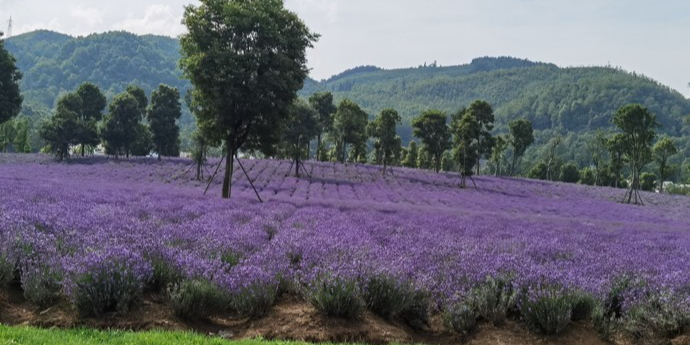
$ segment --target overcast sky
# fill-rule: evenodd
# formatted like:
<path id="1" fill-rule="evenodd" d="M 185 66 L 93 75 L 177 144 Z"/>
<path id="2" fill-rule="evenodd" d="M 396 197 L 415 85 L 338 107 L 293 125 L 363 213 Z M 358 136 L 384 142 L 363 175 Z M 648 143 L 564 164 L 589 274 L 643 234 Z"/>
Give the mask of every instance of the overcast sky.
<path id="1" fill-rule="evenodd" d="M 286 7 L 298 13 L 312 30 L 323 36 L 308 55 L 313 78 L 322 79 L 359 65 L 375 65 L 386 68 L 410 67 L 435 61 L 444 66 L 468 63 L 477 56 L 510 56 L 555 63 L 560 66 L 612 65 L 647 75 L 690 97 L 690 1 L 685 0 L 343 0 L 286 0 Z M 185 30 L 180 23 L 184 5 L 198 2 L 190 0 L 0 0 L 1 31 L 5 31 L 9 17 L 14 18 L 14 35 L 38 29 L 48 29 L 75 35 L 116 30 L 177 36 Z"/>

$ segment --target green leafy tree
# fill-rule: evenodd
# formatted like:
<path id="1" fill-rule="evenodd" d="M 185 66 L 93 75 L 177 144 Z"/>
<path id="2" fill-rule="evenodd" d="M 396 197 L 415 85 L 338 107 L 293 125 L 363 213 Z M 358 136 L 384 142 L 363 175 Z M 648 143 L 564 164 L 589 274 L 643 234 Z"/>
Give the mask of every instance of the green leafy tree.
<path id="1" fill-rule="evenodd" d="M 401 146 L 401 140 L 396 134 L 396 128 L 401 122 L 401 118 L 398 112 L 393 109 L 385 109 L 370 123 L 369 132 L 369 136 L 376 139 L 375 145 L 377 146 L 377 157 L 380 157 L 380 161 L 383 165 L 383 169 L 382 174 L 385 175 L 387 167 L 396 154 L 396 152 L 400 152 Z"/>
<path id="2" fill-rule="evenodd" d="M 645 172 L 640 175 L 640 189 L 644 191 L 653 191 L 656 184 L 657 177 L 654 173 Z"/>
<path id="3" fill-rule="evenodd" d="M 646 108 L 637 104 L 632 104 L 620 108 L 613 117 L 614 124 L 623 132 L 624 154 L 630 166 L 631 178 L 631 182 L 623 201 L 627 203 L 633 202 L 634 204 L 643 203 L 640 194 L 639 196 L 641 170 L 651 161 L 652 151 L 651 153 L 652 142 L 656 136 L 656 128 L 659 126 L 654 115 Z"/>
<path id="4" fill-rule="evenodd" d="M 97 127 L 97 122 L 101 120 L 103 116 L 103 111 L 107 104 L 106 97 L 96 85 L 87 82 L 80 85 L 76 93 L 81 100 L 81 110 L 78 114 L 79 128 L 77 136 L 77 141 L 81 147 L 81 156 L 85 156 L 85 146 L 97 146 L 99 142 Z"/>
<path id="5" fill-rule="evenodd" d="M 40 132 L 41 137 L 46 141 L 48 151 L 54 154 L 57 159 L 61 161 L 69 157 L 70 147 L 76 144 L 77 133 L 79 129 L 78 115 L 64 106 L 58 106 L 55 115 L 42 125 Z"/>
<path id="6" fill-rule="evenodd" d="M 418 146 L 417 155 L 417 159 L 416 164 L 417 168 L 426 170 L 431 169 L 432 165 L 432 157 L 428 154 L 428 150 L 424 147 L 426 145 L 420 145 Z"/>
<path id="7" fill-rule="evenodd" d="M 672 169 L 669 169 L 668 161 L 671 156 L 677 154 L 677 149 L 673 142 L 667 137 L 664 137 L 655 144 L 653 148 L 653 157 L 658 166 L 659 188 L 660 193 L 663 192 L 663 183 L 666 179 L 670 177 Z"/>
<path id="8" fill-rule="evenodd" d="M 337 108 L 334 103 L 332 93 L 328 92 L 319 92 L 312 94 L 309 98 L 309 102 L 313 109 L 317 110 L 318 116 L 319 132 L 317 136 L 317 147 L 316 156 L 320 161 L 322 146 L 322 137 L 323 133 L 331 132 L 333 127 L 333 116 L 337 110 Z"/>
<path id="9" fill-rule="evenodd" d="M 476 140 L 478 149 L 478 153 L 476 157 L 476 174 L 479 175 L 481 170 L 480 159 L 483 157 L 488 158 L 491 156 L 492 150 L 495 144 L 495 140 L 490 133 L 493 129 L 495 119 L 493 109 L 490 104 L 485 101 L 479 100 L 475 100 L 467 109 L 475 118 L 478 124 L 480 129 L 477 135 Z"/>
<path id="10" fill-rule="evenodd" d="M 588 185 L 592 186 L 596 184 L 597 182 L 596 175 L 594 171 L 589 167 L 584 167 L 580 172 L 580 178 L 579 182 L 584 185 Z"/>
<path id="11" fill-rule="evenodd" d="M 153 135 L 151 131 L 149 126 L 143 123 L 137 123 L 134 128 L 134 139 L 130 147 L 131 154 L 134 156 L 148 156 L 154 148 Z"/>
<path id="12" fill-rule="evenodd" d="M 32 151 L 29 134 L 29 124 L 26 118 L 21 118 L 21 120 L 18 119 L 14 121 L 14 130 L 15 134 L 13 140 L 13 145 L 16 153 L 31 153 Z"/>
<path id="13" fill-rule="evenodd" d="M 133 96 L 136 100 L 139 108 L 140 114 L 145 115 L 148 105 L 148 100 L 145 91 L 140 86 L 134 85 L 130 85 L 126 88 L 126 92 Z"/>
<path id="14" fill-rule="evenodd" d="M 510 169 L 510 176 L 514 175 L 519 167 L 522 158 L 526 150 L 534 141 L 533 129 L 531 122 L 525 119 L 518 119 L 510 122 L 509 125 L 509 134 L 510 132 L 509 143 L 513 150 L 512 161 Z"/>
<path id="15" fill-rule="evenodd" d="M 597 130 L 594 135 L 594 137 L 587 140 L 586 145 L 588 152 L 590 153 L 592 162 L 594 166 L 594 185 L 603 185 L 603 175 L 605 175 L 606 165 L 609 155 L 609 151 L 607 146 L 608 140 L 605 133 L 601 130 Z"/>
<path id="16" fill-rule="evenodd" d="M 435 172 L 439 173 L 440 169 L 441 157 L 444 151 L 448 149 L 450 145 L 450 132 L 447 123 L 447 115 L 441 111 L 435 110 L 427 110 L 417 117 L 413 119 L 412 123 L 413 131 L 413 135 L 421 140 L 428 156 L 433 162 Z"/>
<path id="17" fill-rule="evenodd" d="M 472 177 L 474 167 L 477 162 L 477 158 L 480 154 L 480 133 L 482 129 L 481 125 L 474 112 L 467 110 L 453 114 L 450 129 L 453 136 L 453 155 L 459 166 L 459 171 L 461 175 L 460 187 L 465 189 L 467 177 Z"/>
<path id="18" fill-rule="evenodd" d="M 339 105 L 335 114 L 333 128 L 334 136 L 337 142 L 338 151 L 337 152 L 341 163 L 345 163 L 347 160 L 348 145 L 350 144 L 354 147 L 351 153 L 351 161 L 355 161 L 359 158 L 358 155 L 362 152 L 353 152 L 356 151 L 361 151 L 361 147 L 366 143 L 367 137 L 366 131 L 368 122 L 368 115 L 355 103 L 345 98 Z"/>
<path id="19" fill-rule="evenodd" d="M 559 135 L 555 135 L 549 142 L 546 147 L 547 151 L 547 155 L 546 162 L 547 169 L 545 179 L 551 181 L 555 180 L 558 175 L 557 171 L 560 165 L 560 162 L 557 151 L 558 147 L 563 144 L 563 137 Z"/>
<path id="20" fill-rule="evenodd" d="M 408 145 L 407 151 L 407 155 L 403 161 L 403 166 L 411 168 L 416 168 L 417 166 L 417 157 L 418 151 L 417 144 L 415 141 L 411 141 Z"/>
<path id="21" fill-rule="evenodd" d="M 152 135 L 153 149 L 158 155 L 159 161 L 162 156 L 179 156 L 180 150 L 179 127 L 177 123 L 181 116 L 181 107 L 179 91 L 175 88 L 167 85 L 161 84 L 158 89 L 153 91 L 151 97 L 151 102 L 147 112 L 147 117 Z"/>
<path id="22" fill-rule="evenodd" d="M 10 121 L 0 124 L 0 152 L 7 152 L 8 147 L 11 145 L 14 139 L 15 132 L 14 129 L 14 123 L 11 121 Z"/>
<path id="23" fill-rule="evenodd" d="M 132 147 L 139 134 L 144 133 L 139 126 L 141 115 L 141 109 L 138 102 L 135 97 L 128 92 L 125 92 L 116 96 L 109 105 L 109 112 L 105 119 L 101 133 L 105 146 L 107 154 L 118 156 L 123 155 L 129 156 L 132 152 Z"/>
<path id="24" fill-rule="evenodd" d="M 527 177 L 531 179 L 547 180 L 548 166 L 545 162 L 541 161 L 536 164 L 530 168 L 530 169 L 527 173 Z"/>
<path id="25" fill-rule="evenodd" d="M 613 175 L 614 182 L 613 186 L 619 189 L 620 183 L 621 172 L 626 161 L 625 157 L 626 139 L 624 134 L 619 133 L 614 135 L 607 140 L 606 146 L 610 156 L 609 172 Z"/>
<path id="26" fill-rule="evenodd" d="M 559 179 L 560 181 L 568 183 L 577 183 L 580 179 L 580 172 L 577 166 L 573 163 L 569 163 L 564 165 L 561 169 Z"/>
<path id="27" fill-rule="evenodd" d="M 268 153 L 273 149 L 279 138 L 279 125 L 288 115 L 288 108 L 302 87 L 308 72 L 306 65 L 306 51 L 317 38 L 295 14 L 285 9 L 282 0 L 201 0 L 199 6 L 190 5 L 185 8 L 183 23 L 189 31 L 180 38 L 182 55 L 180 63 L 185 75 L 195 87 L 197 101 L 207 109 L 197 114 L 197 123 L 213 134 L 225 141 L 226 162 L 222 192 L 224 199 L 231 196 L 231 178 L 234 167 L 234 159 L 239 149 L 258 150 Z"/>
<path id="28" fill-rule="evenodd" d="M 319 134 L 320 130 L 318 123 L 318 119 L 319 113 L 307 103 L 298 99 L 289 108 L 289 115 L 282 133 L 282 141 L 287 148 L 287 154 L 293 160 L 295 167 L 295 176 L 300 178 L 300 170 L 301 160 L 308 155 L 308 143 Z"/>
<path id="29" fill-rule="evenodd" d="M 5 48 L 2 38 L 3 35 L 0 31 L 0 125 L 15 117 L 20 113 L 23 100 L 20 90 L 19 85 L 22 75 L 16 65 L 16 60 Z"/>
<path id="30" fill-rule="evenodd" d="M 508 138 L 504 135 L 500 135 L 495 138 L 495 144 L 491 154 L 491 159 L 490 159 L 494 166 L 495 172 L 495 176 L 499 176 L 502 175 L 502 165 L 505 158 L 505 153 L 510 143 Z"/>

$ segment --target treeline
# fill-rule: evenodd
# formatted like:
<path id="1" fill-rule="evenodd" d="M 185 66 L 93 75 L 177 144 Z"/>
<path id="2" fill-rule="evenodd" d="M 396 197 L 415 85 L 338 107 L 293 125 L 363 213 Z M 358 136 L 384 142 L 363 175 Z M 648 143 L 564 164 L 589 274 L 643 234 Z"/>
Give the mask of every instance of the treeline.
<path id="1" fill-rule="evenodd" d="M 118 94 L 108 105 L 104 95 L 96 85 L 84 82 L 76 91 L 63 95 L 58 101 L 55 113 L 40 127 L 40 134 L 47 144 L 41 151 L 53 153 L 59 160 L 67 159 L 72 152 L 84 156 L 87 152 L 91 153 L 99 146 L 103 147 L 105 154 L 116 156 L 146 156 L 155 152 L 159 159 L 163 156 L 180 156 L 179 128 L 177 122 L 181 115 L 180 95 L 177 89 L 163 84 L 151 93 L 150 105 L 145 91 L 140 87 L 130 85 L 124 93 Z M 104 113 L 107 104 L 108 112 Z"/>

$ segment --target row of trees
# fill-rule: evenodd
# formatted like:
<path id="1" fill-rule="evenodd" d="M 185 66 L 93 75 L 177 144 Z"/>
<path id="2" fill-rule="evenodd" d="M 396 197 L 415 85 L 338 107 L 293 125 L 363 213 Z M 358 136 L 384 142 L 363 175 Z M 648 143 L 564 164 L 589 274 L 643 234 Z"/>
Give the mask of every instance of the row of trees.
<path id="1" fill-rule="evenodd" d="M 106 98 L 96 85 L 84 82 L 76 91 L 63 95 L 58 100 L 54 115 L 41 127 L 40 134 L 47 144 L 45 150 L 51 152 L 60 160 L 67 158 L 73 147 L 78 147 L 82 156 L 100 144 L 104 147 L 106 154 L 117 156 L 141 156 L 148 155 L 153 151 L 157 153 L 159 158 L 163 156 L 179 156 L 179 129 L 177 122 L 181 115 L 180 95 L 176 88 L 162 85 L 151 93 L 151 103 L 149 104 L 145 91 L 137 86 L 129 86 L 126 91 L 114 97 L 108 106 L 108 114 L 103 114 L 107 104 Z M 145 118 L 148 123 L 141 123 Z"/>

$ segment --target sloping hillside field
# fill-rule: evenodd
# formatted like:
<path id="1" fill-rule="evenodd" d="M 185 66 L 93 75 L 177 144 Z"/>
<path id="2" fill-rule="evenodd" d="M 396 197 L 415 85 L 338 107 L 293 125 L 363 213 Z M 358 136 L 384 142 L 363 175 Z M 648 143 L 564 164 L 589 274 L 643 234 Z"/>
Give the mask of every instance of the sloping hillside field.
<path id="1" fill-rule="evenodd" d="M 204 197 L 205 182 L 194 180 L 195 169 L 189 160 L 111 160 L 103 158 L 74 159 L 63 165 L 41 156 L 0 155 L 0 281 L 9 282 L 0 297 L 0 323 L 27 323 L 42 326 L 96 325 L 105 327 L 193 329 L 214 333 L 231 328 L 230 337 L 257 336 L 325 341 L 331 340 L 445 342 L 459 339 L 482 343 L 482 335 L 510 329 L 503 341 L 529 342 L 540 334 L 560 334 L 565 343 L 598 341 L 596 334 L 618 341 L 684 337 L 690 313 L 690 198 L 645 194 L 646 207 L 617 204 L 623 190 L 480 176 L 473 179 L 478 188 L 458 189 L 456 175 L 397 168 L 383 179 L 379 167 L 306 162 L 307 177 L 293 178 L 289 161 L 242 160 L 265 203 L 260 204 L 240 168 L 235 171 L 232 201 L 221 200 L 219 176 Z M 217 162 L 210 161 L 205 169 L 212 173 Z"/>

